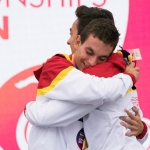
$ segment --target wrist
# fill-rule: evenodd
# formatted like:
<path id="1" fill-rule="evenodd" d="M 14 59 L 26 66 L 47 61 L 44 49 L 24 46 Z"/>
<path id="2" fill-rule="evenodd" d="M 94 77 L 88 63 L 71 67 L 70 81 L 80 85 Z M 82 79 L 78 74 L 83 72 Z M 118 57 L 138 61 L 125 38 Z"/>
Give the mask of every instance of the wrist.
<path id="1" fill-rule="evenodd" d="M 124 72 L 124 74 L 126 74 L 130 76 L 132 80 L 133 84 L 134 86 L 136 82 L 135 76 L 134 75 L 130 73 Z"/>
<path id="2" fill-rule="evenodd" d="M 135 137 L 138 139 L 142 139 L 145 135 L 147 132 L 147 124 L 146 126 L 145 122 L 142 121 L 144 127 L 143 132 L 139 135 Z"/>

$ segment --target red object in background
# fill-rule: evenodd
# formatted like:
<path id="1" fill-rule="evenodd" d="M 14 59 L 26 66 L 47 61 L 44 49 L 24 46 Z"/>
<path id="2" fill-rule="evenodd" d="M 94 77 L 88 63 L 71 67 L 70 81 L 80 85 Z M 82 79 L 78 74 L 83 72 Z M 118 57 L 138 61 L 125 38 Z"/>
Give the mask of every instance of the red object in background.
<path id="1" fill-rule="evenodd" d="M 3 21 L 3 25 L 4 26 L 0 27 L 0 37 L 5 40 L 8 40 L 9 36 L 9 30 L 8 32 L 9 27 L 8 29 L 9 24 L 8 26 L 9 22 L 8 24 L 8 16 L 4 16 L 2 20 L 3 20 L 2 23 Z"/>
<path id="2" fill-rule="evenodd" d="M 150 11 L 149 7 L 150 5 L 150 1 L 148 0 L 130 0 L 129 3 L 129 12 L 128 25 L 125 40 L 123 48 L 126 49 L 139 48 L 142 56 L 142 60 L 138 61 L 137 62 L 137 66 L 141 67 L 140 68 L 140 78 L 138 82 L 137 83 L 137 89 L 139 97 L 140 106 L 143 112 L 144 117 L 149 118 L 150 120 L 150 94 L 149 96 L 150 88 L 150 81 L 149 77 L 150 73 L 150 30 L 150 21 L 149 23 L 150 17 Z"/>
<path id="3" fill-rule="evenodd" d="M 9 149 L 15 150 L 19 150 L 19 148 L 16 141 L 16 128 L 18 120 L 21 114 L 22 113 L 27 102 L 34 100 L 35 100 L 36 94 L 37 83 L 32 83 L 23 88 L 19 89 L 15 87 L 15 83 L 19 83 L 18 82 L 27 78 L 33 75 L 33 71 L 40 67 L 38 66 L 27 69 L 16 75 L 9 80 L 1 87 L 0 92 L 0 147 L 1 145 L 4 150 L 11 150 Z"/>

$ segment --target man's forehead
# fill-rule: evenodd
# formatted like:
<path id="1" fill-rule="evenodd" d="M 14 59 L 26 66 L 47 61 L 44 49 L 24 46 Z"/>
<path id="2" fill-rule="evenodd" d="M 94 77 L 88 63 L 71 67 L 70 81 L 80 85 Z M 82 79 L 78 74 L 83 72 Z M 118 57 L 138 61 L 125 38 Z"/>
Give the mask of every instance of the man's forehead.
<path id="1" fill-rule="evenodd" d="M 71 30 L 77 30 L 78 19 L 77 19 L 73 22 Z"/>
<path id="2" fill-rule="evenodd" d="M 96 37 L 92 34 L 90 34 L 87 39 L 84 43 L 85 45 L 88 49 L 89 50 L 94 53 L 95 53 L 100 57 L 109 57 L 109 56 L 112 52 L 113 51 L 113 47 L 111 45 L 107 44 L 106 45 L 103 41 Z"/>

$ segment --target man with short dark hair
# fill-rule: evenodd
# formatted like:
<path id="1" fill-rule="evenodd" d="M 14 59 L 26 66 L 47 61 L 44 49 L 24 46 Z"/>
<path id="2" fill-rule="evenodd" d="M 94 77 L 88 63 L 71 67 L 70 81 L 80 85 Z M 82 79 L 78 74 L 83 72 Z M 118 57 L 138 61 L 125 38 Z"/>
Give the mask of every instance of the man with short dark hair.
<path id="1" fill-rule="evenodd" d="M 106 9 L 94 7 L 89 7 L 82 5 L 84 6 L 81 6 L 77 7 L 77 8 L 75 12 L 77 18 L 74 22 L 71 28 L 70 29 L 70 35 L 71 35 L 67 42 L 68 45 L 70 45 L 72 53 L 74 53 L 75 52 L 73 44 L 75 42 L 77 35 L 80 35 L 82 30 L 83 30 L 85 26 L 89 24 L 93 19 L 103 18 L 112 20 L 114 23 L 114 19 L 112 13 Z"/>

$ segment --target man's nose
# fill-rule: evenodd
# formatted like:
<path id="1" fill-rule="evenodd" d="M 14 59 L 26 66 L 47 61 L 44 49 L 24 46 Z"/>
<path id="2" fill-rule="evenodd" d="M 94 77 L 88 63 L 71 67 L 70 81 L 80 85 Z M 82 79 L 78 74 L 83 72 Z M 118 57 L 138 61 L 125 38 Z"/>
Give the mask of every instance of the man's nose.
<path id="1" fill-rule="evenodd" d="M 95 58 L 93 58 L 89 60 L 90 67 L 91 66 L 95 66 L 97 63 L 97 59 Z"/>
<path id="2" fill-rule="evenodd" d="M 70 37 L 67 42 L 68 45 L 70 45 Z"/>

